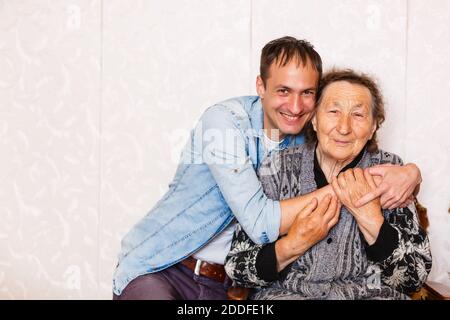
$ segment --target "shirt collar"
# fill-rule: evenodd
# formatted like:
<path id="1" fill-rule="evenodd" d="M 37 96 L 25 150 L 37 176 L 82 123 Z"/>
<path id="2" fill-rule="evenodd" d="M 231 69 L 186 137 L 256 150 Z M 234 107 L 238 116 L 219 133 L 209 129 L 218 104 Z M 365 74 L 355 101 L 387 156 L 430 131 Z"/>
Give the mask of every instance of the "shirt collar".
<path id="1" fill-rule="evenodd" d="M 251 123 L 253 130 L 253 135 L 258 137 L 261 138 L 263 133 L 262 131 L 263 127 L 264 115 L 262 106 L 261 99 L 258 97 L 252 104 L 249 114 Z"/>

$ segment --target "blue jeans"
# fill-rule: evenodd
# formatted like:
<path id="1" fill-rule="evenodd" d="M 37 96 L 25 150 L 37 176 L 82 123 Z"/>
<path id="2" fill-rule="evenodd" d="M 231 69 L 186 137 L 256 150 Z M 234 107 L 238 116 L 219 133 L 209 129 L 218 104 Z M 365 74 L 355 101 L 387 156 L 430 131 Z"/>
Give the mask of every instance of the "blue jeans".
<path id="1" fill-rule="evenodd" d="M 227 277 L 223 283 L 201 276 L 196 275 L 188 268 L 180 263 L 170 267 L 159 272 L 147 274 L 138 277 L 129 283 L 125 288 L 120 296 L 113 294 L 113 300 L 227 300 L 227 289 L 231 284 L 231 280 Z"/>

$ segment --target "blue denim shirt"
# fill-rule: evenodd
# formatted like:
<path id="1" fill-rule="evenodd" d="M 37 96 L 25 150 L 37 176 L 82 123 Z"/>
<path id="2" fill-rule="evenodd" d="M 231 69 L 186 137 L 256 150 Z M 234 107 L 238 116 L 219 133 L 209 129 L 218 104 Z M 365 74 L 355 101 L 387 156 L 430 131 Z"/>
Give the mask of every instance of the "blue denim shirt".
<path id="1" fill-rule="evenodd" d="M 246 96 L 227 100 L 212 106 L 206 110 L 193 130 L 189 140 L 183 151 L 174 179 L 169 185 L 169 190 L 150 212 L 137 223 L 122 240 L 122 248 L 113 281 L 114 294 L 120 295 L 122 291 L 132 280 L 141 275 L 162 270 L 186 258 L 206 244 L 228 226 L 235 217 L 249 236 L 255 243 L 263 244 L 275 241 L 278 237 L 279 233 L 281 211 L 279 202 L 266 198 L 256 172 L 266 154 L 263 145 L 263 111 L 260 99 L 256 96 Z M 286 137 L 280 145 L 279 149 L 303 143 L 303 135 Z"/>

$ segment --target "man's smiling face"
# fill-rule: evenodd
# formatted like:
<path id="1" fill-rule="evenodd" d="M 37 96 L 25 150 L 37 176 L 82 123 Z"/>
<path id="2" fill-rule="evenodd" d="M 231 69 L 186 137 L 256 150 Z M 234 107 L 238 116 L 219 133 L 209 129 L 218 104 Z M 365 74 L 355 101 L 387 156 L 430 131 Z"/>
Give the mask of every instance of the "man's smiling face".
<path id="1" fill-rule="evenodd" d="M 316 94 L 319 78 L 319 74 L 310 62 L 304 65 L 295 58 L 284 66 L 280 66 L 275 60 L 270 67 L 269 72 L 269 76 L 266 80 L 265 86 L 260 76 L 257 79 L 257 91 L 261 99 L 264 112 L 264 128 L 268 136 L 273 140 L 280 140 L 289 134 L 294 135 L 299 133 L 310 118 L 315 105 Z"/>

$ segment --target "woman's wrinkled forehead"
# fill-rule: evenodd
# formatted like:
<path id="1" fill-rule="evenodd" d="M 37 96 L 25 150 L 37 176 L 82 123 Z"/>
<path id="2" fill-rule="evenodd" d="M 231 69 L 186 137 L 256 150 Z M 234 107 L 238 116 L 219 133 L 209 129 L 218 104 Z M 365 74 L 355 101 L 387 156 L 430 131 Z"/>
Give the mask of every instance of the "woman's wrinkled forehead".
<path id="1" fill-rule="evenodd" d="M 351 83 L 347 81 L 337 81 L 331 83 L 325 87 L 318 105 L 319 107 L 324 106 L 348 107 L 352 108 L 359 107 L 369 110 L 371 110 L 372 101 L 372 97 L 369 89 L 363 85 Z"/>

